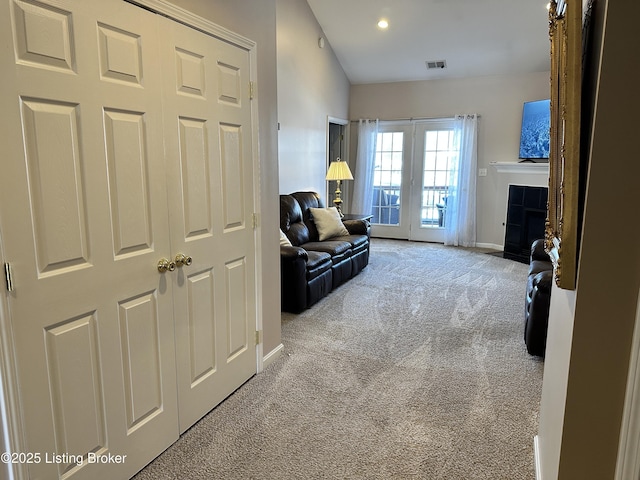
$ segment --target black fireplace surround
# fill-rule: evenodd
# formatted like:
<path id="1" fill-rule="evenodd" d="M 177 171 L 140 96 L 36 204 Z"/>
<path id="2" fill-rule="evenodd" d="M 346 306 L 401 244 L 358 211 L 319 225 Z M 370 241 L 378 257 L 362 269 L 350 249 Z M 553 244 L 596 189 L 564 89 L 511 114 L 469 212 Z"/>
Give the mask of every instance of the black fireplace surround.
<path id="1" fill-rule="evenodd" d="M 537 239 L 544 238 L 548 193 L 548 187 L 539 187 L 516 185 L 510 185 L 509 190 L 507 216 L 503 257 L 525 263 L 529 263 L 532 243 Z"/>

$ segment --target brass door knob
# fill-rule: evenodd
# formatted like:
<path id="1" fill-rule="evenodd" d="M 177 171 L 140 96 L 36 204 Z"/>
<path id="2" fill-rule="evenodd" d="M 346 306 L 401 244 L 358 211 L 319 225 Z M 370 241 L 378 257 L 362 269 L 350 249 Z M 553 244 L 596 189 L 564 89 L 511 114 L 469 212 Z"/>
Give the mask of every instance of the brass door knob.
<path id="1" fill-rule="evenodd" d="M 176 255 L 175 259 L 175 263 L 178 267 L 182 267 L 183 265 L 188 266 L 192 264 L 192 257 L 180 253 Z"/>
<path id="2" fill-rule="evenodd" d="M 168 271 L 173 272 L 176 268 L 176 264 L 172 261 L 167 260 L 169 259 L 163 258 L 159 260 L 157 267 L 158 271 L 161 273 Z"/>

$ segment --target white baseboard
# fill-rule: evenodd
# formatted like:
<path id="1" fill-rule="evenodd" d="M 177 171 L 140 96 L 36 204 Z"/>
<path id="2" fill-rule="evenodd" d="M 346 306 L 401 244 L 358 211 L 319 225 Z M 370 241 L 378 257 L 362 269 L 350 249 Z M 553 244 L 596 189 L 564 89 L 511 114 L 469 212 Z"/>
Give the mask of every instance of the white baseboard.
<path id="1" fill-rule="evenodd" d="M 504 246 L 490 243 L 476 243 L 476 247 L 481 248 L 487 248 L 495 250 L 500 251 L 504 250 Z"/>
<path id="2" fill-rule="evenodd" d="M 284 348 L 283 344 L 280 344 L 274 349 L 266 355 L 263 358 L 263 369 L 268 367 L 268 366 L 274 362 L 282 355 Z"/>
<path id="3" fill-rule="evenodd" d="M 541 462 L 539 442 L 539 437 L 537 434 L 534 438 L 534 452 L 535 470 L 536 480 L 542 480 L 542 475 Z"/>

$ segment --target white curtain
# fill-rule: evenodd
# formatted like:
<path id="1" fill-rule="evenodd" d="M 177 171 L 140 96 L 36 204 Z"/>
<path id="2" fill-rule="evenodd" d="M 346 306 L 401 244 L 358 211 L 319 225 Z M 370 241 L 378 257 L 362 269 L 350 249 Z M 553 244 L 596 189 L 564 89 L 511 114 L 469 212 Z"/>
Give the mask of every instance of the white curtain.
<path id="1" fill-rule="evenodd" d="M 351 208 L 348 210 L 353 213 L 366 214 L 371 214 L 373 198 L 373 180 L 378 129 L 378 120 L 367 120 L 359 119 L 358 136 L 357 155 Z"/>
<path id="2" fill-rule="evenodd" d="M 445 233 L 445 245 L 472 247 L 476 246 L 476 181 L 477 159 L 477 115 L 457 115 L 455 119 L 454 142 L 458 148 L 459 154 L 457 165 L 451 171 L 450 186 L 448 192 L 444 221 Z"/>

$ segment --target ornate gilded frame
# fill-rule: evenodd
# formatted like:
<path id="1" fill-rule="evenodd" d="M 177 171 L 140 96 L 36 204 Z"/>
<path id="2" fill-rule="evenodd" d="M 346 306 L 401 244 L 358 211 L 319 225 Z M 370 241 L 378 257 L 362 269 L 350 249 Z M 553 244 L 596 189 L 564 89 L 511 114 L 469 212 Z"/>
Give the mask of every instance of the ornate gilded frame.
<path id="1" fill-rule="evenodd" d="M 545 247 L 554 264 L 555 280 L 558 287 L 573 290 L 576 284 L 578 245 L 579 199 L 580 131 L 581 74 L 582 57 L 581 0 L 551 0 L 549 14 L 549 31 L 551 47 L 551 86 L 551 125 L 549 169 L 549 195 L 545 234 Z"/>

